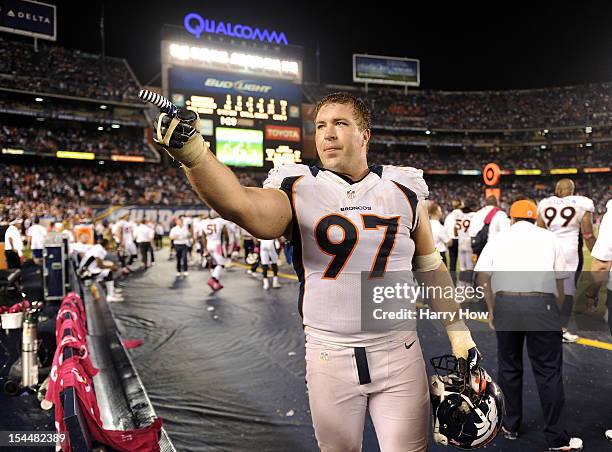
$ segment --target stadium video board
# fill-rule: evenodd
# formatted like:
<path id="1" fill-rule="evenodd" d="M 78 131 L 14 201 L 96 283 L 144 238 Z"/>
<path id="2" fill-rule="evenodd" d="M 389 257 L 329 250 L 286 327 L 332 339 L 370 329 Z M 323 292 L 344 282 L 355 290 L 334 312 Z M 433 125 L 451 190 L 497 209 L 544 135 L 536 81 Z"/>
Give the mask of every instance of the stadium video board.
<path id="1" fill-rule="evenodd" d="M 259 130 L 217 127 L 215 131 L 216 149 L 217 158 L 224 164 L 232 166 L 252 166 L 259 167 L 263 166 L 263 160 L 264 156 L 263 147 L 263 132 Z"/>
<path id="2" fill-rule="evenodd" d="M 420 86 L 420 61 L 416 59 L 400 58 L 373 55 L 353 54 L 353 82 L 401 85 L 406 86 Z"/>
<path id="3" fill-rule="evenodd" d="M 259 168 L 269 168 L 282 162 L 301 161 L 302 142 L 301 81 L 301 60 L 290 56 L 277 54 L 269 50 L 251 47 L 246 49 L 233 47 L 226 43 L 213 43 L 190 45 L 183 42 L 163 41 L 162 46 L 162 80 L 165 94 L 175 105 L 197 111 L 200 117 L 200 132 L 220 160 L 229 166 Z"/>

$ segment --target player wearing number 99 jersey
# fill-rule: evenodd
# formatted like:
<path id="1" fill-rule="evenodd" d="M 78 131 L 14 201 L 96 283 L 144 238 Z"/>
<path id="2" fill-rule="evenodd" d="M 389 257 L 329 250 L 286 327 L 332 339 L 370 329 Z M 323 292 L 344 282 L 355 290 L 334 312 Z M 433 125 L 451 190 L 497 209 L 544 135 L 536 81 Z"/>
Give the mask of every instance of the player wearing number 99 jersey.
<path id="1" fill-rule="evenodd" d="M 551 230 L 561 241 L 569 271 L 580 271 L 582 266 L 582 249 L 583 239 L 590 251 L 596 239 L 593 234 L 592 215 L 594 211 L 594 205 L 592 200 L 584 196 L 574 196 L 574 183 L 569 179 L 562 179 L 556 184 L 555 195 L 541 200 L 538 206 L 538 226 Z"/>
<path id="2" fill-rule="evenodd" d="M 555 195 L 541 200 L 538 206 L 538 217 L 537 222 L 538 226 L 548 229 L 555 234 L 561 242 L 568 271 L 576 272 L 573 277 L 564 279 L 564 286 L 565 300 L 562 309 L 562 322 L 564 329 L 564 341 L 573 343 L 578 337 L 569 333 L 565 330 L 573 309 L 573 299 L 576 292 L 576 283 L 583 265 L 583 239 L 590 251 L 596 241 L 593 232 L 592 216 L 594 209 L 593 201 L 587 197 L 574 195 L 575 186 L 571 179 L 562 179 L 557 182 L 555 189 Z"/>

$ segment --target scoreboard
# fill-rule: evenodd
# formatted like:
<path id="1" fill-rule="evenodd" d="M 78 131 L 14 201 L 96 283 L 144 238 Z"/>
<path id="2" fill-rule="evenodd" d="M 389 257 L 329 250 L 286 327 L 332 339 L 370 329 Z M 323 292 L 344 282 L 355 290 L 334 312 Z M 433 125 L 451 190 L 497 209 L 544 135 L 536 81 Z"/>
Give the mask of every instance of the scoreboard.
<path id="1" fill-rule="evenodd" d="M 273 55 L 242 55 L 242 61 L 249 61 L 253 65 L 261 63 L 261 68 L 232 67 L 228 63 L 237 59 L 230 49 L 226 49 L 227 61 L 189 61 L 185 56 L 189 52 L 183 48 L 179 58 L 173 58 L 172 50 L 178 45 L 168 44 L 170 50 L 166 56 L 167 63 L 164 72 L 164 91 L 175 105 L 197 111 L 200 117 L 200 132 L 220 161 L 230 166 L 257 168 L 268 168 L 286 162 L 300 162 L 302 149 L 301 76 L 281 72 L 274 74 L 269 68 Z M 188 51 L 198 57 L 204 54 L 217 56 L 223 51 L 219 50 L 204 52 L 199 49 Z M 283 60 L 283 68 L 288 67 Z"/>

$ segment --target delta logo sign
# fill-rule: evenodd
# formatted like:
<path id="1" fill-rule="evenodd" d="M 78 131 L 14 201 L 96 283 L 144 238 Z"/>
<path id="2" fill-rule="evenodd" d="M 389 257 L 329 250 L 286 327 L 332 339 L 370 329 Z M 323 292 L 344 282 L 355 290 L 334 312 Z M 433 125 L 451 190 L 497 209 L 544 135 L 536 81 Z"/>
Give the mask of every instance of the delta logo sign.
<path id="1" fill-rule="evenodd" d="M 203 18 L 200 14 L 194 13 L 188 13 L 184 18 L 184 26 L 187 31 L 199 39 L 203 32 L 214 34 L 218 34 L 241 39 L 259 41 L 266 43 L 271 43 L 288 45 L 287 38 L 283 32 L 271 31 L 240 24 L 235 24 Z"/>

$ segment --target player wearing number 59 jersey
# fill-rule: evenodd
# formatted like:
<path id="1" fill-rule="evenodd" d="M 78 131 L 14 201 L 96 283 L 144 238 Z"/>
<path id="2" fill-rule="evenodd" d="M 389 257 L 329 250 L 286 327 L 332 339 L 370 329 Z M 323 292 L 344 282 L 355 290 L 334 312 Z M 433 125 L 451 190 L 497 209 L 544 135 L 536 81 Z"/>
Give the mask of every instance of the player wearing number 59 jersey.
<path id="1" fill-rule="evenodd" d="M 458 240 L 458 245 L 459 267 L 461 272 L 472 270 L 474 266 L 472 259 L 473 251 L 471 245 L 471 239 L 468 231 L 470 227 L 472 218 L 476 214 L 472 210 L 472 205 L 468 204 L 463 209 L 462 213 L 457 216 L 456 223 L 456 228 Z"/>

